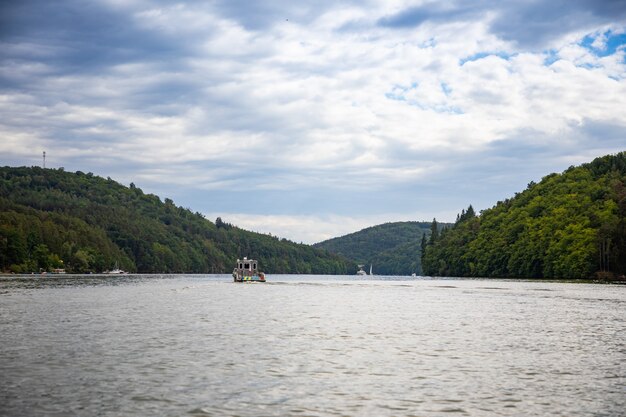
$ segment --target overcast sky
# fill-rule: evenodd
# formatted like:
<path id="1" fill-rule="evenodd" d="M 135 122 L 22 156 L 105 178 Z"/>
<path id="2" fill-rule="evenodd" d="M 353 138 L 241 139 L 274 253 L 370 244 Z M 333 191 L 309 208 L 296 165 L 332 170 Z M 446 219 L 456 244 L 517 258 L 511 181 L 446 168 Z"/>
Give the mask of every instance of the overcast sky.
<path id="1" fill-rule="evenodd" d="M 155 1 L 141 0 L 22 0 L 0 3 L 0 165 L 42 165 L 42 151 L 47 151 L 47 167 L 92 172 L 173 200 L 179 205 L 251 229 L 309 244 L 390 220 L 451 220 L 471 203 L 479 211 L 524 189 L 529 182 L 605 154 L 626 150 L 626 0 L 481 1 L 325 0 L 312 1 L 272 0 Z"/>

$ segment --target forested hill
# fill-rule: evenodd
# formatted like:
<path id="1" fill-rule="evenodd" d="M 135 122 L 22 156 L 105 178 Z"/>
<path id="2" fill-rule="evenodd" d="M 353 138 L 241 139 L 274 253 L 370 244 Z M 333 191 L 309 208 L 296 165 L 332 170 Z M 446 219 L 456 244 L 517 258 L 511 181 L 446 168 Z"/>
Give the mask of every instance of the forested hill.
<path id="1" fill-rule="evenodd" d="M 424 274 L 444 276 L 515 277 L 582 279 L 595 277 L 608 279 L 623 276 L 626 272 L 626 151 L 615 155 L 605 156 L 578 167 L 571 167 L 561 174 L 552 174 L 544 177 L 540 183 L 530 183 L 527 189 L 477 216 L 462 216 L 453 228 L 444 231 L 425 248 L 423 260 Z"/>
<path id="2" fill-rule="evenodd" d="M 408 275 L 421 272 L 421 242 L 424 235 L 430 236 L 431 222 L 409 222 L 399 222 L 387 223 L 367 228 L 360 231 L 321 242 L 314 245 L 315 246 L 357 261 L 361 264 L 372 265 L 374 274 L 385 275 Z"/>
<path id="3" fill-rule="evenodd" d="M 100 272 L 114 267 L 116 263 L 122 268 L 134 272 L 166 272 L 222 273 L 231 271 L 237 258 L 248 257 L 259 259 L 262 270 L 271 273 L 300 273 L 343 274 L 353 270 L 355 266 L 341 257 L 313 247 L 243 230 L 218 220 L 214 224 L 199 214 L 177 206 L 169 198 L 162 202 L 157 196 L 144 193 L 132 184 L 126 187 L 110 179 L 104 179 L 89 173 L 69 173 L 62 169 L 20 168 L 2 167 L 0 171 L 0 270 L 27 273 L 64 267 L 69 273 Z"/>

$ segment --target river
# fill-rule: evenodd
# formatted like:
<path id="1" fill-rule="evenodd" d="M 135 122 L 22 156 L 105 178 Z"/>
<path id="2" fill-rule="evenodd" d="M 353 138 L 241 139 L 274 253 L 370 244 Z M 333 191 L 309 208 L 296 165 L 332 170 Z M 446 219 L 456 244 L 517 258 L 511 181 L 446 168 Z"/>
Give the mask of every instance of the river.
<path id="1" fill-rule="evenodd" d="M 438 280 L 391 277 L 268 276 L 268 283 L 232 283 L 229 275 L 184 275 L 162 276 L 141 275 L 120 277 L 74 276 L 0 278 L 0 416 L 447 416 L 624 416 L 626 412 L 626 286 L 495 280 Z"/>

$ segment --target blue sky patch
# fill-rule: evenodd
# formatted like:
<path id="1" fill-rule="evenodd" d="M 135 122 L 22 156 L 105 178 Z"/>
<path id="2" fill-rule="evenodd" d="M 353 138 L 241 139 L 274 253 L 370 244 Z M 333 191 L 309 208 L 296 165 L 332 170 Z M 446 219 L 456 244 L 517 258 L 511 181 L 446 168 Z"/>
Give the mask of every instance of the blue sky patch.
<path id="1" fill-rule="evenodd" d="M 445 104 L 426 104 L 418 100 L 406 97 L 406 94 L 411 90 L 415 89 L 419 84 L 413 81 L 409 86 L 395 85 L 391 91 L 385 93 L 385 97 L 391 100 L 404 102 L 410 106 L 418 108 L 421 110 L 429 111 L 433 111 L 437 113 L 442 113 L 454 115 L 464 114 L 463 110 L 457 106 L 452 106 Z M 440 85 L 443 92 L 448 97 L 452 90 L 446 82 L 441 82 Z"/>
<path id="2" fill-rule="evenodd" d="M 503 52 L 480 52 L 469 56 L 465 58 L 460 59 L 459 65 L 463 65 L 467 62 L 471 62 L 479 60 L 489 56 L 497 56 L 505 60 L 509 60 L 515 54 L 510 54 Z"/>
<path id="3" fill-rule="evenodd" d="M 449 86 L 449 85 L 444 82 L 441 82 L 441 88 L 445 95 L 448 96 L 449 96 L 452 91 L 452 90 Z"/>
<path id="4" fill-rule="evenodd" d="M 545 57 L 544 60 L 544 64 L 545 66 L 549 66 L 560 59 L 559 54 L 558 56 L 558 51 L 557 51 L 553 49 L 549 50 L 544 53 Z"/>
<path id="5" fill-rule="evenodd" d="M 385 93 L 385 97 L 392 100 L 399 101 L 407 101 L 406 96 L 407 92 L 414 89 L 418 86 L 418 82 L 414 82 L 407 86 L 396 84 L 390 92 Z"/>
<path id="6" fill-rule="evenodd" d="M 626 33 L 615 34 L 614 32 L 609 30 L 600 35 L 606 37 L 606 41 L 603 48 L 596 48 L 593 44 L 598 37 L 599 36 L 586 35 L 580 43 L 580 45 L 584 47 L 599 57 L 609 56 L 615 54 L 620 47 L 626 45 Z"/>
<path id="7" fill-rule="evenodd" d="M 597 68 L 602 68 L 602 66 L 598 64 L 586 63 L 582 63 L 584 64 L 577 64 L 576 67 L 581 68 L 589 69 L 589 70 Z"/>

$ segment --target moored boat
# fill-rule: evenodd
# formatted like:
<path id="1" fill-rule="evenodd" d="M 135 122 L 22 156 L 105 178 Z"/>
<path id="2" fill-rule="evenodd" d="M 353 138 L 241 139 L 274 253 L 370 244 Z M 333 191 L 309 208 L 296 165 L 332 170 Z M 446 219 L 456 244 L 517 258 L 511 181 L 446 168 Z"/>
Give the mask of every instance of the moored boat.
<path id="1" fill-rule="evenodd" d="M 128 272 L 123 270 L 118 267 L 118 263 L 116 261 L 115 268 L 112 270 L 104 271 L 103 274 L 112 275 L 124 275 L 128 274 Z"/>
<path id="2" fill-rule="evenodd" d="M 119 268 L 115 268 L 115 269 L 108 271 L 104 271 L 103 274 L 112 275 L 123 275 L 128 274 L 128 272 L 120 269 Z"/>
<path id="3" fill-rule="evenodd" d="M 61 268 L 55 268 L 50 271 L 43 270 L 39 273 L 41 273 L 41 275 L 55 274 L 66 274 L 66 273 L 65 269 Z"/>
<path id="4" fill-rule="evenodd" d="M 243 260 L 237 259 L 237 264 L 233 271 L 232 275 L 234 279 L 234 282 L 266 282 L 264 273 L 258 271 L 258 261 L 244 257 Z"/>

